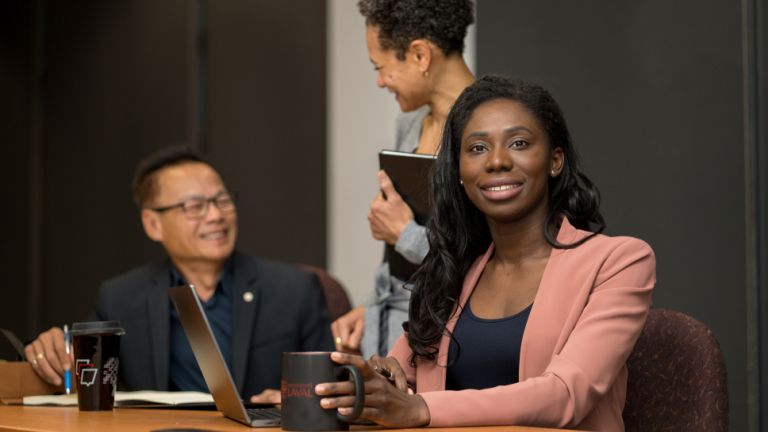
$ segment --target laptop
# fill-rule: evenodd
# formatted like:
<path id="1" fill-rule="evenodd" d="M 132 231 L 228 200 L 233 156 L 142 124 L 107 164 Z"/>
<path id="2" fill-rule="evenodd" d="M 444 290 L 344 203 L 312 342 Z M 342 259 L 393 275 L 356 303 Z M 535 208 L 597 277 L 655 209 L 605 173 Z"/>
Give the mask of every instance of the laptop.
<path id="1" fill-rule="evenodd" d="M 226 417 L 252 427 L 273 427 L 280 426 L 280 409 L 268 404 L 258 408 L 246 408 L 238 392 L 195 290 L 193 284 L 168 288 L 169 295 L 178 313 L 180 320 L 207 385 L 211 393 L 217 408 Z"/>

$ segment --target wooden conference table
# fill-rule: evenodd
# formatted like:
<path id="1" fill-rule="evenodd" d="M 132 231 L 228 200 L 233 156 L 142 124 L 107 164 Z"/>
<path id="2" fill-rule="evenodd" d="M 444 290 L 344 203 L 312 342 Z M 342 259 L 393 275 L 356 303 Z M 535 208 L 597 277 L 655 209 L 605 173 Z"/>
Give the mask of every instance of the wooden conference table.
<path id="1" fill-rule="evenodd" d="M 239 431 L 270 432 L 281 431 L 281 428 L 264 428 L 252 429 L 224 417 L 217 411 L 172 410 L 123 408 L 112 411 L 94 412 L 80 412 L 77 407 L 46 407 L 0 406 L 0 431 L 46 432 L 51 431 L 108 431 L 113 432 L 132 431 L 151 431 L 167 429 L 186 429 L 202 431 Z M 506 427 L 445 428 L 438 431 L 466 431 L 491 432 L 500 431 L 523 432 L 541 432 L 558 430 L 527 427 Z M 353 427 L 353 430 L 370 430 L 379 428 L 363 427 Z M 408 429 L 414 431 L 425 431 L 425 429 Z"/>

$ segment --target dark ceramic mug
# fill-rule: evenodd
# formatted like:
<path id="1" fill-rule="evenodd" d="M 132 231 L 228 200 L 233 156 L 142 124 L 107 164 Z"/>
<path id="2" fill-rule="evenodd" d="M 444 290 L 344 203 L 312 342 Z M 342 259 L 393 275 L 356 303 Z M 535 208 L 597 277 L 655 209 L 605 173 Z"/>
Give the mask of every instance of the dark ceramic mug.
<path id="1" fill-rule="evenodd" d="M 331 352 L 284 352 L 282 358 L 281 401 L 281 413 L 282 429 L 296 431 L 317 430 L 321 431 L 332 430 L 345 430 L 349 428 L 349 423 L 358 418 L 364 406 L 364 381 L 358 368 L 350 365 L 339 365 L 333 362 L 330 357 Z M 335 410 L 323 409 L 320 404 L 321 397 L 315 393 L 315 386 L 320 383 L 348 380 L 350 376 L 355 386 L 355 401 L 353 412 L 347 416 L 341 415 Z"/>

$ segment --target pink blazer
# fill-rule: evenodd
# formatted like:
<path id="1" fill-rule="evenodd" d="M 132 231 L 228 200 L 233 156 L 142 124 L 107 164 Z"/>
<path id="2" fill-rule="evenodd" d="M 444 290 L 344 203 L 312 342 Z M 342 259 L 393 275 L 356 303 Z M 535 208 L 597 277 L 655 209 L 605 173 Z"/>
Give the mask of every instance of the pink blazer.
<path id="1" fill-rule="evenodd" d="M 445 391 L 446 361 L 450 339 L 445 334 L 440 341 L 437 362 L 418 360 L 415 368 L 410 365 L 411 351 L 404 335 L 397 341 L 390 354 L 397 359 L 429 408 L 432 427 L 486 425 L 523 425 L 610 431 L 623 431 L 622 412 L 626 395 L 627 368 L 625 363 L 645 323 L 655 279 L 655 259 L 652 249 L 644 242 L 635 238 L 598 235 L 575 249 L 553 249 L 546 267 L 523 335 L 518 383 L 480 390 Z M 477 259 L 466 276 L 459 302 L 462 307 L 468 300 L 493 250 L 492 244 L 485 254 Z M 560 243 L 571 243 L 590 234 L 575 228 L 564 218 L 557 239 Z M 457 307 L 447 325 L 447 330 L 453 330 L 458 318 Z"/>

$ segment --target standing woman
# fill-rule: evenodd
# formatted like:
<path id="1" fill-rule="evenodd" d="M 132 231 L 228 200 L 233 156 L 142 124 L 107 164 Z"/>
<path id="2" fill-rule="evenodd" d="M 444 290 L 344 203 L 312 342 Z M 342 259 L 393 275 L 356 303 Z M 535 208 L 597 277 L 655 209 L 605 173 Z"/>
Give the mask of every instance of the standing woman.
<path id="1" fill-rule="evenodd" d="M 434 176 L 433 198 L 435 206 L 428 227 L 430 250 L 415 278 L 407 334 L 398 340 L 388 359 L 373 357 L 367 362 L 356 356 L 333 352 L 334 362 L 358 365 L 366 378 L 366 406 L 362 416 L 383 425 L 400 427 L 433 426 L 522 425 L 614 431 L 623 430 L 622 413 L 626 395 L 626 361 L 644 325 L 655 280 L 655 257 L 646 242 L 630 237 L 611 237 L 599 234 L 604 229 L 597 190 L 582 171 L 560 108 L 545 89 L 535 85 L 493 76 L 480 79 L 459 97 L 448 118 Z M 353 391 L 349 382 L 318 384 L 322 407 L 348 413 L 353 400 L 347 395 Z"/>
<path id="2" fill-rule="evenodd" d="M 402 112 L 397 120 L 395 150 L 433 155 L 437 152 L 443 127 L 450 108 L 457 97 L 475 79 L 462 57 L 467 28 L 473 21 L 473 3 L 469 0 L 361 0 L 357 5 L 366 22 L 366 40 L 369 57 L 377 74 L 377 85 L 393 92 Z M 375 291 L 370 305 L 355 308 L 332 324 L 337 349 L 350 352 L 361 352 L 366 358 L 373 354 L 386 355 L 402 332 L 402 323 L 407 320 L 410 293 L 403 285 L 410 275 L 393 275 L 386 260 L 379 266 L 375 279 Z M 425 227 L 415 223 L 413 212 L 395 191 L 385 172 L 379 171 L 378 180 L 381 191 L 372 202 L 368 217 L 373 237 L 390 245 L 408 261 L 414 264 L 421 263 L 429 248 Z"/>

